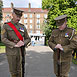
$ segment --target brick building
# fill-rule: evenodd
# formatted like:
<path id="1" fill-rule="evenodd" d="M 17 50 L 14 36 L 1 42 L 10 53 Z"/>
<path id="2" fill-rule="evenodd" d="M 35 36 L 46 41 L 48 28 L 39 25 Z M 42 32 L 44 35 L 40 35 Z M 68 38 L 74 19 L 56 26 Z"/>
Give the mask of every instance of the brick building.
<path id="1" fill-rule="evenodd" d="M 47 17 L 47 15 L 48 11 L 46 10 L 42 10 L 42 8 L 31 8 L 31 4 L 29 2 L 29 7 L 27 8 L 19 8 L 23 10 L 24 10 L 23 16 L 22 17 L 20 21 L 20 23 L 24 24 L 27 29 L 28 32 L 31 37 L 33 36 L 37 39 L 35 40 L 39 40 L 39 38 L 44 36 L 43 33 L 42 29 L 41 31 L 41 26 L 44 21 Z M 3 18 L 2 23 L 10 21 L 12 18 L 12 8 L 3 8 Z"/>

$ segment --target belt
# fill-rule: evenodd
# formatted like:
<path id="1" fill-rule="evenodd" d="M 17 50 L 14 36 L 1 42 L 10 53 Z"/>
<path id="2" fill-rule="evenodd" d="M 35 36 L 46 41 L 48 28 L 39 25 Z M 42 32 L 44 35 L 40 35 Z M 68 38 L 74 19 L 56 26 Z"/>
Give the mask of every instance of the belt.
<path id="1" fill-rule="evenodd" d="M 8 39 L 11 41 L 15 43 L 19 42 L 17 41 L 19 40 Z"/>

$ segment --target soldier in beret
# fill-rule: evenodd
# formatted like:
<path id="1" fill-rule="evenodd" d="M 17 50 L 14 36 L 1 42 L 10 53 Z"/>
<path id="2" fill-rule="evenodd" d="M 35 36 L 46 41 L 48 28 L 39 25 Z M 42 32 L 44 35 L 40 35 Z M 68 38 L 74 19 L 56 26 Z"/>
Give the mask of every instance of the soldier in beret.
<path id="1" fill-rule="evenodd" d="M 11 73 L 11 77 L 22 77 L 22 65 L 23 67 L 22 62 L 22 52 L 24 52 L 24 56 L 25 56 L 25 54 L 24 50 L 25 52 L 25 48 L 27 45 L 31 40 L 27 32 L 27 30 L 23 24 L 19 23 L 20 20 L 22 16 L 23 12 L 21 9 L 13 8 L 12 16 L 13 16 L 12 20 L 10 22 L 4 23 L 1 33 L 1 38 L 3 43 L 5 44 L 6 48 L 6 53 L 9 65 L 9 69 Z M 23 51 L 21 51 L 21 49 L 23 46 Z M 25 62 L 25 58 L 24 57 L 24 62 Z"/>
<path id="2" fill-rule="evenodd" d="M 62 16 L 58 16 L 58 17 L 54 19 L 56 21 L 56 25 L 59 27 L 53 30 L 48 42 L 50 48 L 54 51 L 53 55 L 54 67 L 54 72 L 56 76 L 57 77 L 68 77 L 68 74 L 70 70 L 70 63 L 72 59 L 72 50 L 76 48 L 75 41 L 76 40 L 77 40 L 76 36 L 75 38 L 73 38 L 75 35 L 75 30 L 71 28 L 68 28 L 67 25 L 67 15 L 60 15 Z M 61 69 L 58 69 L 58 64 L 61 66 L 59 68 Z M 58 63 L 58 56 L 59 54 L 59 58 L 60 58 Z M 58 48 L 60 52 L 58 54 Z"/>

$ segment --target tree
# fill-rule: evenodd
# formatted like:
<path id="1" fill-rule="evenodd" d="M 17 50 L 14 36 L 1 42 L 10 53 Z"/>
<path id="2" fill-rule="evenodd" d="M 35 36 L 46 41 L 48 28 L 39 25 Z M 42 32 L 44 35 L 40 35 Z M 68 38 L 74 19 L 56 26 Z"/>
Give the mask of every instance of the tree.
<path id="1" fill-rule="evenodd" d="M 0 1 L 0 42 L 1 40 L 1 26 L 2 14 L 2 6 L 3 4 L 1 0 Z"/>
<path id="2" fill-rule="evenodd" d="M 48 40 L 51 34 L 52 29 L 57 28 L 56 23 L 54 20 L 54 18 L 58 17 L 57 16 L 66 14 L 67 16 L 67 24 L 68 26 L 76 29 L 77 32 L 77 3 L 76 5 L 77 1 L 76 3 L 77 0 L 42 0 L 42 9 L 46 9 L 50 12 L 48 12 L 47 22 L 47 26 L 45 26 L 46 31 L 45 29 L 44 32 L 46 35 L 47 40 Z M 48 28 L 49 34 L 47 31 Z M 47 36 L 47 34 L 48 34 L 48 35 Z"/>
<path id="3" fill-rule="evenodd" d="M 2 8 L 3 4 L 1 0 L 0 1 L 0 22 L 2 19 Z"/>

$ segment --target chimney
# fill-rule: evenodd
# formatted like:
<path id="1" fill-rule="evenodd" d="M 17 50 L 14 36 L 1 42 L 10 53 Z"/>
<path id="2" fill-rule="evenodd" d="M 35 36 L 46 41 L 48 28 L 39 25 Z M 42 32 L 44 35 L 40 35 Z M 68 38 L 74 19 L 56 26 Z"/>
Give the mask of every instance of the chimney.
<path id="1" fill-rule="evenodd" d="M 29 3 L 29 9 L 31 9 L 31 3 Z"/>
<path id="2" fill-rule="evenodd" d="M 12 2 L 11 3 L 11 8 L 13 9 L 14 6 Z"/>
<path id="3" fill-rule="evenodd" d="M 13 12 L 13 10 L 14 6 L 12 2 L 11 3 L 11 12 Z"/>
<path id="4" fill-rule="evenodd" d="M 27 11 L 31 12 L 31 3 L 29 3 L 29 10 Z"/>

